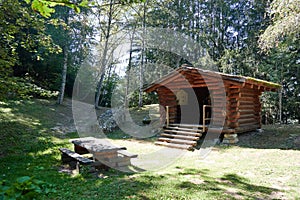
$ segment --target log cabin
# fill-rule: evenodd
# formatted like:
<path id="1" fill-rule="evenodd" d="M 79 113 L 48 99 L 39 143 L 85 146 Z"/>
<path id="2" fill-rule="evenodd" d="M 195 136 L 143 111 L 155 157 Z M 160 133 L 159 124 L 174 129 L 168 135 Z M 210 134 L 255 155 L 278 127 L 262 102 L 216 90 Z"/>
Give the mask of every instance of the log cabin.
<path id="1" fill-rule="evenodd" d="M 184 65 L 144 88 L 144 91 L 148 93 L 153 92 L 157 93 L 160 106 L 160 119 L 164 125 L 164 133 L 161 133 L 155 144 L 176 148 L 185 149 L 192 149 L 196 146 L 198 139 L 205 133 L 213 139 L 219 138 L 224 143 L 234 143 L 238 142 L 238 134 L 245 132 L 261 129 L 261 106 L 260 97 L 263 92 L 268 91 L 277 91 L 281 86 L 278 84 L 254 78 L 236 75 L 231 75 Z"/>

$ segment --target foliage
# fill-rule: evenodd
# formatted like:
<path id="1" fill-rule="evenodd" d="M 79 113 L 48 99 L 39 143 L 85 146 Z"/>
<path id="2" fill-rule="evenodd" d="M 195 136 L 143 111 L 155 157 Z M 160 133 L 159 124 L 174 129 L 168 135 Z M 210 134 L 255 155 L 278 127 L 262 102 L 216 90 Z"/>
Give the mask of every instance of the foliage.
<path id="1" fill-rule="evenodd" d="M 299 118 L 299 82 L 299 26 L 297 26 L 299 15 L 299 1 L 277 0 L 271 2 L 262 0 L 253 1 L 231 0 L 198 1 L 180 0 L 145 1 L 139 0 L 100 1 L 40 0 L 9 0 L 0 2 L 0 27 L 1 32 L 0 41 L 0 75 L 3 80 L 10 81 L 12 77 L 31 77 L 35 84 L 49 90 L 58 90 L 62 82 L 61 70 L 67 61 L 67 68 L 66 94 L 71 96 L 74 82 L 79 68 L 89 54 L 93 54 L 94 64 L 102 69 L 92 72 L 93 79 L 106 80 L 110 80 L 111 71 L 121 71 L 117 68 L 125 64 L 109 66 L 113 63 L 117 63 L 114 53 L 123 36 L 119 37 L 110 37 L 117 34 L 122 30 L 137 30 L 144 27 L 159 27 L 185 35 L 194 41 L 196 48 L 191 48 L 187 45 L 178 43 L 167 38 L 161 38 L 165 45 L 178 45 L 178 49 L 182 49 L 180 54 L 159 49 L 144 49 L 141 32 L 137 32 L 129 36 L 132 41 L 132 49 L 127 53 L 131 55 L 131 59 L 127 69 L 132 74 L 127 78 L 132 83 L 141 87 L 142 83 L 148 84 L 147 80 L 160 77 L 148 77 L 148 64 L 158 66 L 162 64 L 175 68 L 184 63 L 192 63 L 196 67 L 212 68 L 227 73 L 244 75 L 276 82 L 283 85 L 283 104 L 285 115 L 292 120 Z M 96 92 L 96 96 L 112 87 L 112 82 L 106 81 Z M 102 44 L 100 56 L 94 54 L 96 43 Z M 109 105 L 109 96 L 102 94 L 102 105 Z M 151 71 L 157 73 L 161 77 L 163 70 L 158 67 Z M 3 86 L 2 95 L 9 96 L 4 91 L 13 91 Z M 273 102 L 276 106 L 272 112 L 279 111 L 278 102 Z M 149 44 L 161 34 L 157 35 L 149 40 Z M 39 13 L 48 18 L 41 17 Z"/>
<path id="2" fill-rule="evenodd" d="M 143 105 L 145 105 L 154 104 L 158 102 L 158 95 L 154 93 L 147 93 L 143 92 Z M 138 91 L 136 91 L 131 94 L 130 93 L 129 102 L 129 107 L 137 107 L 138 105 L 138 101 L 139 95 Z"/>
<path id="3" fill-rule="evenodd" d="M 300 30 L 299 26 L 300 10 L 300 1 L 292 1 L 286 0 L 282 1 L 276 0 L 271 3 L 268 12 L 268 14 L 271 19 L 271 23 L 260 36 L 259 43 L 261 50 L 267 53 L 261 67 L 261 71 L 268 72 L 273 71 L 267 74 L 266 73 L 267 79 L 278 82 L 282 84 L 282 117 L 285 123 L 291 122 L 297 118 L 300 124 L 300 105 L 299 94 L 300 90 L 299 79 L 300 81 L 299 72 L 300 68 L 299 67 L 300 60 L 299 59 L 300 53 L 299 48 L 300 40 Z M 278 106 L 273 109 L 275 110 L 270 109 L 270 113 L 278 111 Z"/>
<path id="4" fill-rule="evenodd" d="M 48 184 L 42 181 L 35 179 L 32 177 L 27 176 L 23 176 L 18 178 L 17 179 L 14 183 L 9 183 L 9 182 L 5 180 L 1 180 L 0 183 L 0 195 L 1 199 L 32 199 L 36 198 L 42 194 L 48 195 L 50 193 L 56 191 L 51 187 L 54 187 L 50 184 Z"/>
<path id="5" fill-rule="evenodd" d="M 299 39 L 300 29 L 299 21 L 300 17 L 300 1 L 296 0 L 274 0 L 271 4 L 269 10 L 269 15 L 272 19 L 272 23 L 264 32 L 260 37 L 259 43 L 262 50 L 266 51 L 274 47 L 278 47 L 278 43 L 283 42 L 287 40 L 291 41 L 293 38 L 298 37 Z"/>
<path id="6" fill-rule="evenodd" d="M 67 0 L 24 0 L 25 2 L 29 4 L 31 3 L 31 6 L 33 10 L 38 12 L 43 16 L 47 18 L 51 16 L 51 14 L 55 13 L 55 9 L 52 7 L 59 6 L 66 6 L 73 9 L 76 13 L 79 13 L 80 11 L 80 7 L 83 8 L 84 8 L 88 7 L 91 2 L 88 0 L 82 0 L 78 2 L 74 3 L 73 1 Z M 120 0 L 119 3 L 123 5 L 128 4 L 142 2 L 146 0 Z M 95 2 L 92 2 L 92 6 L 94 3 Z"/>
<path id="7" fill-rule="evenodd" d="M 111 106 L 112 92 L 113 94 L 115 87 L 116 89 L 116 85 L 120 79 L 118 75 L 116 74 L 112 74 L 106 79 L 105 79 L 103 83 L 105 85 L 102 88 L 100 99 L 101 99 L 99 105 L 105 107 L 109 107 Z"/>
<path id="8" fill-rule="evenodd" d="M 261 64 L 260 68 L 264 73 L 264 79 L 271 80 L 271 81 L 280 83 L 282 86 L 282 90 L 280 91 L 282 96 L 282 118 L 284 123 L 291 123 L 297 119 L 300 124 L 300 100 L 299 96 L 300 92 L 300 82 L 299 84 L 300 76 L 300 69 L 299 65 L 300 61 L 299 59 L 300 53 L 299 47 L 300 43 L 300 35 L 295 35 L 287 33 L 287 35 L 277 41 L 276 47 L 272 48 L 271 46 L 267 47 L 268 46 L 262 47 L 268 53 L 263 57 L 265 58 Z M 273 112 L 279 112 L 279 103 L 273 102 L 273 105 L 276 105 L 274 110 L 268 111 L 279 117 L 279 115 Z M 274 33 L 269 33 L 270 38 L 265 41 L 271 42 Z M 265 32 L 260 38 L 266 37 Z M 278 98 L 272 98 L 269 100 L 273 101 Z"/>
<path id="9" fill-rule="evenodd" d="M 41 18 L 23 3 L 16 0 L 10 0 L 1 2 L 0 9 L 0 25 L 1 29 L 0 42 L 0 78 L 3 80 L 9 81 L 13 74 L 13 67 L 18 68 L 21 64 L 22 60 L 26 60 L 23 62 L 25 63 L 32 60 L 37 61 L 41 59 L 45 54 L 50 53 L 58 53 L 61 51 L 60 47 L 54 44 L 50 36 L 45 33 L 45 20 Z M 12 83 L 7 85 L 13 85 Z M 7 88 L 9 90 L 13 90 L 11 89 Z"/>
<path id="10" fill-rule="evenodd" d="M 90 13 L 90 9 L 85 8 L 78 14 L 72 10 L 66 7 L 58 7 L 55 13 L 51 16 L 51 20 L 57 20 L 58 22 L 56 26 L 47 25 L 47 33 L 52 36 L 53 41 L 61 47 L 63 48 L 64 52 L 60 54 L 54 55 L 49 56 L 42 61 L 39 65 L 34 66 L 34 71 L 40 71 L 39 76 L 40 76 L 39 81 L 43 80 L 43 81 L 47 80 L 48 83 L 52 83 L 52 85 L 48 85 L 54 90 L 59 90 L 60 84 L 62 80 L 62 70 L 65 64 L 67 65 L 67 76 L 66 87 L 65 91 L 67 95 L 71 96 L 73 87 L 73 84 L 76 77 L 77 71 L 88 54 L 90 50 L 91 46 L 93 42 L 93 34 L 95 30 L 88 19 Z M 45 72 L 51 67 L 50 74 Z M 43 70 L 39 69 L 43 66 Z"/>
<path id="11" fill-rule="evenodd" d="M 56 53 L 60 52 L 60 48 L 57 45 L 53 44 L 51 37 L 45 33 L 45 27 L 46 21 L 30 10 L 27 6 L 16 0 L 10 0 L 6 1 L 3 1 L 0 8 L 2 13 L 0 14 L 2 34 L 1 35 L 1 49 L 7 51 L 1 54 L 2 62 L 6 61 L 10 66 L 14 66 L 14 65 L 18 60 L 18 53 L 22 50 L 32 53 L 32 58 L 36 60 L 42 59 L 39 53 L 44 52 Z"/>
<path id="12" fill-rule="evenodd" d="M 55 11 L 56 10 L 52 7 L 59 6 L 66 6 L 73 9 L 76 13 L 79 13 L 80 11 L 80 7 L 86 7 L 89 5 L 89 1 L 87 0 L 83 0 L 78 3 L 79 2 L 73 3 L 72 1 L 66 0 L 23 0 L 27 2 L 26 3 L 30 4 L 31 2 L 31 6 L 33 10 L 38 12 L 43 16 L 47 18 L 51 16 Z"/>
<path id="13" fill-rule="evenodd" d="M 37 98 L 49 98 L 56 97 L 58 93 L 48 90 L 44 89 L 31 82 L 28 80 L 22 78 L 14 77 L 4 79 L 0 78 L 0 99 L 27 99 L 32 97 Z"/>
<path id="14" fill-rule="evenodd" d="M 154 8 L 149 13 L 147 19 L 147 26 L 162 27 L 177 31 L 185 34 L 200 44 L 201 48 L 195 50 L 185 49 L 184 54 L 192 58 L 201 58 L 202 51 L 208 52 L 212 60 L 214 60 L 220 70 L 229 69 L 225 72 L 231 72 L 244 75 L 250 75 L 257 66 L 259 59 L 259 55 L 257 55 L 257 38 L 260 30 L 264 28 L 267 20 L 263 18 L 267 4 L 267 2 L 262 0 L 249 2 L 249 1 L 230 0 L 226 1 L 216 0 L 218 1 L 199 1 L 177 0 L 175 1 L 163 1 L 159 3 L 153 3 Z M 169 59 L 166 54 L 166 58 L 173 61 L 178 59 L 173 56 Z M 232 59 L 229 59 L 230 53 L 236 57 Z"/>

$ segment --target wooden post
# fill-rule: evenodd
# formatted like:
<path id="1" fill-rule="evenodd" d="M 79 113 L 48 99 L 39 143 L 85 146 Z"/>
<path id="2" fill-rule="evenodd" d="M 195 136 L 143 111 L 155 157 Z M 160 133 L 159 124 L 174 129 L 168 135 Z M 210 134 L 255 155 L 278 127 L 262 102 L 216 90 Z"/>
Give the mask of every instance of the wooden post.
<path id="1" fill-rule="evenodd" d="M 169 127 L 169 106 L 166 106 L 166 126 Z"/>
<path id="2" fill-rule="evenodd" d="M 206 118 L 206 109 L 207 107 L 211 107 L 211 105 L 203 105 L 203 134 L 206 130 L 205 125 L 206 119 L 210 119 L 208 118 Z"/>
<path id="3" fill-rule="evenodd" d="M 206 105 L 203 105 L 203 134 L 205 131 L 205 111 Z"/>

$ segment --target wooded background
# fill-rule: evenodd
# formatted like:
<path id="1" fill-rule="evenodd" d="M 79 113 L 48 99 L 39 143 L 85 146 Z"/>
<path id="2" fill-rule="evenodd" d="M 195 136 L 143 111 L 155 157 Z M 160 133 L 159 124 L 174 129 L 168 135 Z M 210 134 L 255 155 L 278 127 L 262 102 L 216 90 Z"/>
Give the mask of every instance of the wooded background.
<path id="1" fill-rule="evenodd" d="M 121 31 L 127 31 L 131 42 L 126 68 L 126 74 L 127 86 L 131 80 L 139 82 L 140 88 L 128 99 L 124 97 L 124 103 L 133 106 L 141 106 L 146 103 L 155 103 L 155 96 L 142 94 L 142 89 L 147 63 L 162 63 L 174 69 L 189 61 L 173 53 L 157 49 L 146 48 L 143 40 L 135 35 L 133 30 L 139 29 L 144 30 L 148 27 L 164 28 L 179 32 L 188 36 L 198 43 L 208 54 L 219 71 L 227 73 L 254 77 L 282 84 L 282 89 L 277 93 L 269 93 L 264 95 L 261 100 L 263 104 L 263 123 L 289 123 L 300 122 L 300 88 L 299 84 L 300 76 L 300 1 L 286 0 L 275 0 L 271 1 L 259 0 L 244 1 L 240 0 L 161 0 L 119 1 L 115 0 L 83 1 L 54 1 L 34 0 L 0 0 L 0 99 L 7 99 L 35 97 L 46 98 L 58 95 L 58 103 L 62 103 L 63 97 L 72 95 L 74 81 L 78 71 L 84 61 L 88 60 L 91 65 L 100 65 L 97 70 L 88 72 L 97 82 L 97 87 L 95 91 L 95 106 L 110 106 L 111 93 L 120 77 L 117 62 L 108 62 L 108 58 L 113 51 L 115 42 L 112 38 Z M 100 55 L 95 56 L 93 50 L 100 43 L 103 48 Z M 200 52 L 191 52 L 187 50 L 187 54 L 194 54 L 196 58 Z"/>

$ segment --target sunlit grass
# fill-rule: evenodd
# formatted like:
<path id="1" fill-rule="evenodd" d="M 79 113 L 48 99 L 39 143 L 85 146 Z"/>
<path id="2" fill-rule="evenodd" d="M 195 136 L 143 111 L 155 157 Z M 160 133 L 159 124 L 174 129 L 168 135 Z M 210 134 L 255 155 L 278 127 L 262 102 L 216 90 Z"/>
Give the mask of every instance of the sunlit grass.
<path id="1" fill-rule="evenodd" d="M 241 137 L 239 144 L 231 147 L 223 146 L 216 146 L 206 158 L 201 160 L 199 150 L 187 152 L 179 159 L 157 171 L 143 172 L 134 174 L 124 173 L 115 170 L 101 171 L 91 175 L 88 168 L 81 174 L 73 176 L 58 172 L 61 166 L 60 155 L 58 148 L 62 147 L 73 148 L 68 139 L 78 137 L 77 133 L 60 134 L 51 132 L 50 128 L 64 120 L 60 114 L 71 115 L 71 109 L 66 106 L 56 106 L 54 101 L 44 100 L 30 100 L 32 101 L 0 102 L 0 160 L 1 178 L 13 182 L 18 177 L 27 175 L 54 185 L 56 192 L 41 196 L 39 199 L 188 199 L 299 199 L 300 195 L 298 191 L 300 187 L 300 157 L 297 139 L 300 135 L 300 128 L 295 126 L 267 126 L 262 134 L 257 134 Z M 126 135 L 121 131 L 116 131 L 107 135 L 110 141 L 114 144 L 127 147 L 128 151 L 142 155 L 156 152 L 163 147 L 154 145 L 152 139 L 135 139 L 131 137 L 122 138 Z M 136 123 L 140 123 L 145 115 L 149 114 L 149 108 L 145 107 L 140 110 L 134 109 L 130 111 Z"/>

